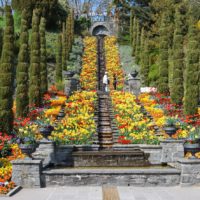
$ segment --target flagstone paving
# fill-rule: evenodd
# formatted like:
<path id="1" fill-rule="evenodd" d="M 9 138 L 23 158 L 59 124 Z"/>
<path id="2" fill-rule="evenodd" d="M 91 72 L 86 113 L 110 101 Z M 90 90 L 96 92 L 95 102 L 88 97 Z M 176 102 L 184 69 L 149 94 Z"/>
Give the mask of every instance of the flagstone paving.
<path id="1" fill-rule="evenodd" d="M 24 189 L 22 190 L 14 196 L 9 198 L 0 197 L 0 200 L 57 200 L 118 200 L 111 197 L 108 199 L 103 198 L 103 192 L 102 187 L 54 187 L 56 188 L 33 189 Z M 149 187 L 117 187 L 112 190 L 118 192 L 120 200 L 199 200 L 200 196 L 200 187 L 153 187 L 155 188 Z M 113 194 L 114 198 L 117 194 Z M 106 186 L 103 187 L 106 188 Z"/>

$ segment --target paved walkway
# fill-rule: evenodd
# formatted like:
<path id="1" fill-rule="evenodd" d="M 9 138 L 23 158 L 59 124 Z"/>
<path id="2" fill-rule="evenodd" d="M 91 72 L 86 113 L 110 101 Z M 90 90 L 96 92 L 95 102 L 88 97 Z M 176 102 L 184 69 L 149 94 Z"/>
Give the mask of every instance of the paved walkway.
<path id="1" fill-rule="evenodd" d="M 24 189 L 22 190 L 14 196 L 9 198 L 9 200 L 117 200 L 113 198 L 103 199 L 102 187 L 58 187 L 56 188 L 32 189 Z M 200 200 L 200 187 L 156 187 L 152 188 L 146 187 L 117 187 L 118 195 L 119 193 L 120 200 Z M 8 200 L 8 198 L 0 197 L 0 200 Z"/>

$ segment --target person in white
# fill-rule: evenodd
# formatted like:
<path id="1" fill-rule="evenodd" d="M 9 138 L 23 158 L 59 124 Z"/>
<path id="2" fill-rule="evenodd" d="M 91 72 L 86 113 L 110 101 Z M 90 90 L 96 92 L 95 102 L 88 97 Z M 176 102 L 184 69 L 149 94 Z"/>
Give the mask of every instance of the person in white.
<path id="1" fill-rule="evenodd" d="M 105 72 L 104 76 L 103 77 L 103 83 L 105 92 L 108 92 L 108 87 L 109 81 L 108 76 L 108 72 Z"/>

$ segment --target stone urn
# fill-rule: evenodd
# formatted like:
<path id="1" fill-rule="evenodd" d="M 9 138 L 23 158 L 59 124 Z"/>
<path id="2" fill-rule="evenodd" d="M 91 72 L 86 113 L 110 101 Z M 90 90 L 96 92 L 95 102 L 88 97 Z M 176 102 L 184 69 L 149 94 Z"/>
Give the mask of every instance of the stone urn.
<path id="1" fill-rule="evenodd" d="M 185 154 L 190 153 L 193 155 L 191 156 L 195 156 L 196 153 L 200 152 L 200 144 L 198 143 L 187 143 L 187 141 L 184 145 L 184 152 Z"/>
<path id="2" fill-rule="evenodd" d="M 65 112 L 66 111 L 62 110 L 58 113 L 57 118 L 57 120 L 60 120 L 64 118 L 65 116 Z"/>
<path id="3" fill-rule="evenodd" d="M 48 136 L 50 136 L 52 131 L 54 130 L 54 127 L 50 125 L 45 125 L 47 126 L 42 126 L 39 130 L 39 131 L 42 135 L 44 138 L 48 138 Z"/>
<path id="4" fill-rule="evenodd" d="M 31 157 L 31 155 L 36 149 L 36 145 L 34 144 L 20 144 L 19 146 L 23 154 L 25 154 L 29 157 Z"/>
<path id="5" fill-rule="evenodd" d="M 136 78 L 138 74 L 138 73 L 135 69 L 135 71 L 131 73 L 131 76 L 134 78 Z"/>
<path id="6" fill-rule="evenodd" d="M 171 137 L 175 134 L 176 134 L 177 128 L 176 126 L 166 126 L 163 128 L 166 134 Z"/>
<path id="7" fill-rule="evenodd" d="M 72 78 L 74 76 L 75 72 L 73 71 L 64 71 L 63 73 L 64 77 L 68 78 Z"/>

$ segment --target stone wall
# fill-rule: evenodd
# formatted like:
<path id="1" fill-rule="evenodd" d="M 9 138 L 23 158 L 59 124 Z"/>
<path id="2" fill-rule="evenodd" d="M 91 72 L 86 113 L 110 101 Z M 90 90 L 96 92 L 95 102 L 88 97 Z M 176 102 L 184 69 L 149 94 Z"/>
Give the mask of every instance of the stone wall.
<path id="1" fill-rule="evenodd" d="M 148 169 L 144 170 L 140 169 L 141 170 L 127 170 L 120 169 L 118 170 L 114 169 L 88 170 L 84 171 L 78 170 L 80 171 L 74 170 L 60 170 L 44 171 L 46 186 L 78 186 L 83 185 L 83 186 L 87 185 L 94 186 L 106 185 L 121 186 L 175 186 L 179 184 L 180 180 L 180 171 L 173 169 Z"/>
<path id="2" fill-rule="evenodd" d="M 166 140 L 161 140 L 161 142 L 160 144 L 162 148 L 161 161 L 161 163 L 172 163 L 179 162 L 177 161 L 181 158 L 184 158 L 184 145 L 183 147 L 184 140 L 170 139 L 164 139 Z"/>
<path id="3" fill-rule="evenodd" d="M 191 185 L 200 184 L 200 159 L 181 159 L 177 162 L 179 162 L 181 170 L 181 178 L 180 182 L 181 186 L 187 186 Z"/>
<path id="4" fill-rule="evenodd" d="M 13 180 L 16 184 L 25 188 L 38 188 L 42 186 L 42 175 L 41 177 L 42 169 L 42 161 L 40 160 L 32 160 L 28 158 L 28 159 L 12 161 L 12 182 Z"/>

